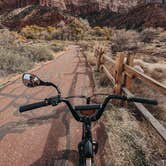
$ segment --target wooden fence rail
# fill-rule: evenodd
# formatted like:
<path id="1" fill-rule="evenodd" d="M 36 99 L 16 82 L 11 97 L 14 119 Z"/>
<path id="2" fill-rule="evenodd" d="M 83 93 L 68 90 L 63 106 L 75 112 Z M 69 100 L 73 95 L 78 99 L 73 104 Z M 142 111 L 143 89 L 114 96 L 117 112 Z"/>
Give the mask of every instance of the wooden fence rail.
<path id="1" fill-rule="evenodd" d="M 120 94 L 124 93 L 128 96 L 134 96 L 130 91 L 130 90 L 132 83 L 132 78 L 136 78 L 140 80 L 144 83 L 151 86 L 149 87 L 152 88 L 158 92 L 164 95 L 166 95 L 166 86 L 157 81 L 150 77 L 145 74 L 138 71 L 133 67 L 134 65 L 134 56 L 130 54 L 131 55 L 127 55 L 123 53 L 118 53 L 115 60 L 114 61 L 111 57 L 105 56 L 103 51 L 101 55 L 100 53 L 100 56 L 96 56 L 97 58 L 97 67 L 98 71 L 103 71 L 114 86 L 114 90 L 115 94 Z M 153 127 L 159 134 L 163 139 L 166 143 L 166 129 L 157 120 L 143 105 L 143 104 L 138 103 L 134 103 L 138 109 L 145 118 Z M 109 71 L 108 64 L 113 70 Z"/>
<path id="2" fill-rule="evenodd" d="M 162 138 L 166 141 L 166 130 L 159 122 L 143 105 L 144 104 L 136 103 L 136 102 L 134 103 L 135 105 L 141 113 L 145 118 L 147 120 L 151 123 L 152 127 L 157 131 Z M 134 96 L 128 89 L 124 88 L 123 87 L 123 91 L 127 94 L 128 97 L 132 97 Z"/>
<path id="3" fill-rule="evenodd" d="M 163 85 L 157 81 L 150 77 L 146 75 L 145 74 L 138 71 L 132 67 L 128 65 L 125 64 L 124 67 L 125 74 L 130 74 L 134 77 L 136 77 L 144 82 L 145 84 L 150 85 L 150 87 L 165 95 L 166 95 L 166 86 Z"/>

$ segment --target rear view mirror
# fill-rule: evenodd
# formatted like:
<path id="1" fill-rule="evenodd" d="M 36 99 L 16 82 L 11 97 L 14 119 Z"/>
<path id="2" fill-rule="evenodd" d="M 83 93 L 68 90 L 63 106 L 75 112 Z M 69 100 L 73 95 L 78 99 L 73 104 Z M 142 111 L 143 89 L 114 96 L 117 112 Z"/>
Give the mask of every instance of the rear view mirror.
<path id="1" fill-rule="evenodd" d="M 23 74 L 22 78 L 23 84 L 27 87 L 32 87 L 30 88 L 34 87 L 39 86 L 41 85 L 41 81 L 36 75 L 28 73 L 24 73 L 26 74 Z"/>
<path id="2" fill-rule="evenodd" d="M 23 73 L 22 80 L 23 84 L 27 87 L 34 88 L 32 87 L 41 86 L 51 86 L 55 88 L 56 88 L 56 89 L 58 93 L 58 95 L 61 95 L 61 93 L 57 85 L 56 85 L 51 82 L 46 82 L 41 80 L 40 78 L 33 74 L 29 73 L 25 73 L 24 75 Z"/>

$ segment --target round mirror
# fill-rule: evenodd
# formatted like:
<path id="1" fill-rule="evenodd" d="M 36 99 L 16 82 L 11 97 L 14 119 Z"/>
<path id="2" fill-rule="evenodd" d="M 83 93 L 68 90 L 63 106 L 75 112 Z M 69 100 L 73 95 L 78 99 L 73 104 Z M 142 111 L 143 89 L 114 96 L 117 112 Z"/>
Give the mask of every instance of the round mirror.
<path id="1" fill-rule="evenodd" d="M 28 73 L 25 73 L 22 78 L 23 84 L 28 87 L 35 87 L 40 85 L 40 79 L 36 76 L 32 74 Z"/>

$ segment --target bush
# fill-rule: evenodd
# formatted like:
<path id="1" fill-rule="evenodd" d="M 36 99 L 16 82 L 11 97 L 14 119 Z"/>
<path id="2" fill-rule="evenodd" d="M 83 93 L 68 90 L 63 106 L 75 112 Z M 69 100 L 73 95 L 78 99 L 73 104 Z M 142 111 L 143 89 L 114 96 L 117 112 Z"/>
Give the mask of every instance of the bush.
<path id="1" fill-rule="evenodd" d="M 41 39 L 50 40 L 54 39 L 52 37 L 53 32 L 57 31 L 56 30 L 56 28 L 51 26 L 46 27 L 42 27 L 34 25 L 30 25 L 32 26 L 28 26 L 24 27 L 21 31 L 21 34 L 27 38 L 28 39 Z"/>
<path id="2" fill-rule="evenodd" d="M 99 27 L 97 26 L 96 28 L 95 26 L 91 32 L 91 35 L 98 37 L 103 37 L 107 40 L 109 40 L 111 36 L 111 32 L 112 32 L 111 28 L 105 27 L 101 28 L 103 27 Z"/>
<path id="3" fill-rule="evenodd" d="M 80 20 L 76 19 L 71 19 L 73 20 L 70 20 L 68 24 L 62 23 L 63 24 L 58 26 L 60 27 L 55 31 L 52 34 L 54 39 L 63 40 L 71 40 L 71 41 L 75 40 L 77 41 L 83 39 L 84 35 L 87 30 L 87 28 L 85 24 L 85 21 L 83 24 Z"/>
<path id="4" fill-rule="evenodd" d="M 159 33 L 156 29 L 152 28 L 147 28 L 143 30 L 140 35 L 140 38 L 142 42 L 148 43 L 155 39 L 158 35 Z"/>
<path id="5" fill-rule="evenodd" d="M 37 39 L 40 35 L 41 32 L 44 31 L 44 28 L 38 27 L 40 26 L 30 25 L 32 26 L 28 26 L 24 27 L 21 31 L 21 34 L 25 36 L 26 38 L 31 39 Z"/>
<path id="6" fill-rule="evenodd" d="M 112 33 L 111 40 L 111 49 L 113 53 L 127 51 L 133 51 L 137 49 L 139 40 L 139 35 L 136 31 L 132 31 L 132 30 L 127 31 L 123 29 L 124 30 L 117 30 Z"/>
<path id="7" fill-rule="evenodd" d="M 103 36 L 104 33 L 102 28 L 97 26 L 98 27 L 94 27 L 93 29 L 94 31 L 94 35 L 99 37 Z"/>
<path id="8" fill-rule="evenodd" d="M 56 28 L 51 26 L 45 27 L 36 26 L 36 25 L 27 26 L 23 28 L 22 27 L 21 34 L 24 36 L 28 39 L 38 39 L 51 40 L 55 39 L 62 40 L 79 40 L 83 39 L 83 38 L 85 34 L 89 29 L 90 28 L 89 24 L 87 20 L 79 19 L 75 19 L 77 18 L 69 20 L 67 24 L 63 23 L 65 22 L 60 22 L 57 26 Z"/>
<path id="9" fill-rule="evenodd" d="M 34 64 L 34 62 L 37 62 L 51 60 L 53 59 L 53 54 L 51 50 L 45 47 L 37 47 L 27 46 L 24 40 L 27 40 L 22 37 L 22 36 L 15 32 L 12 32 L 8 30 L 1 30 L 0 33 L 0 75 L 1 77 L 12 73 L 23 72 L 32 68 Z"/>
<path id="10" fill-rule="evenodd" d="M 17 52 L 11 51 L 12 50 L 8 49 L 9 50 L 1 48 L 0 51 L 0 70 L 4 72 L 5 73 L 9 74 L 19 72 L 23 72 L 29 69 L 33 66 L 33 63 L 29 58 L 22 56 Z"/>
<path id="11" fill-rule="evenodd" d="M 17 45 L 18 45 L 25 40 L 25 38 L 17 33 L 15 32 L 11 32 L 7 29 L 4 29 L 0 30 L 0 44 L 1 48 L 8 48 L 13 47 Z"/>
<path id="12" fill-rule="evenodd" d="M 46 61 L 54 59 L 53 58 L 53 52 L 49 49 L 46 47 L 34 47 L 36 48 L 32 48 L 32 55 L 31 60 L 35 62 Z"/>
<path id="13" fill-rule="evenodd" d="M 87 19 L 79 18 L 80 24 L 83 26 L 81 27 L 87 30 L 91 28 Z"/>
<path id="14" fill-rule="evenodd" d="M 51 60 L 55 57 L 53 57 L 53 52 L 49 49 L 45 47 L 20 47 L 13 49 L 9 49 L 1 48 L 0 51 L 0 75 L 3 76 L 6 74 L 8 74 L 20 72 L 24 72 L 32 68 L 34 64 L 34 62 L 38 62 Z"/>
<path id="15" fill-rule="evenodd" d="M 55 52 L 63 51 L 65 46 L 63 45 L 65 44 L 61 44 L 53 43 L 50 47 L 51 50 Z"/>

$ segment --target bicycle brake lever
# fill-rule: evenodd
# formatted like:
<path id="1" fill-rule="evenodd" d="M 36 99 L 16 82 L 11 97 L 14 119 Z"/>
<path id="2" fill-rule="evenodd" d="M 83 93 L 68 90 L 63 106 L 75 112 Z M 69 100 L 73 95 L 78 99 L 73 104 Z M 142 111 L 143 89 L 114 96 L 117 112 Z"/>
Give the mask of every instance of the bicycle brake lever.
<path id="1" fill-rule="evenodd" d="M 44 99 L 53 106 L 55 106 L 59 104 L 60 102 L 60 96 L 56 96 L 48 99 Z"/>

